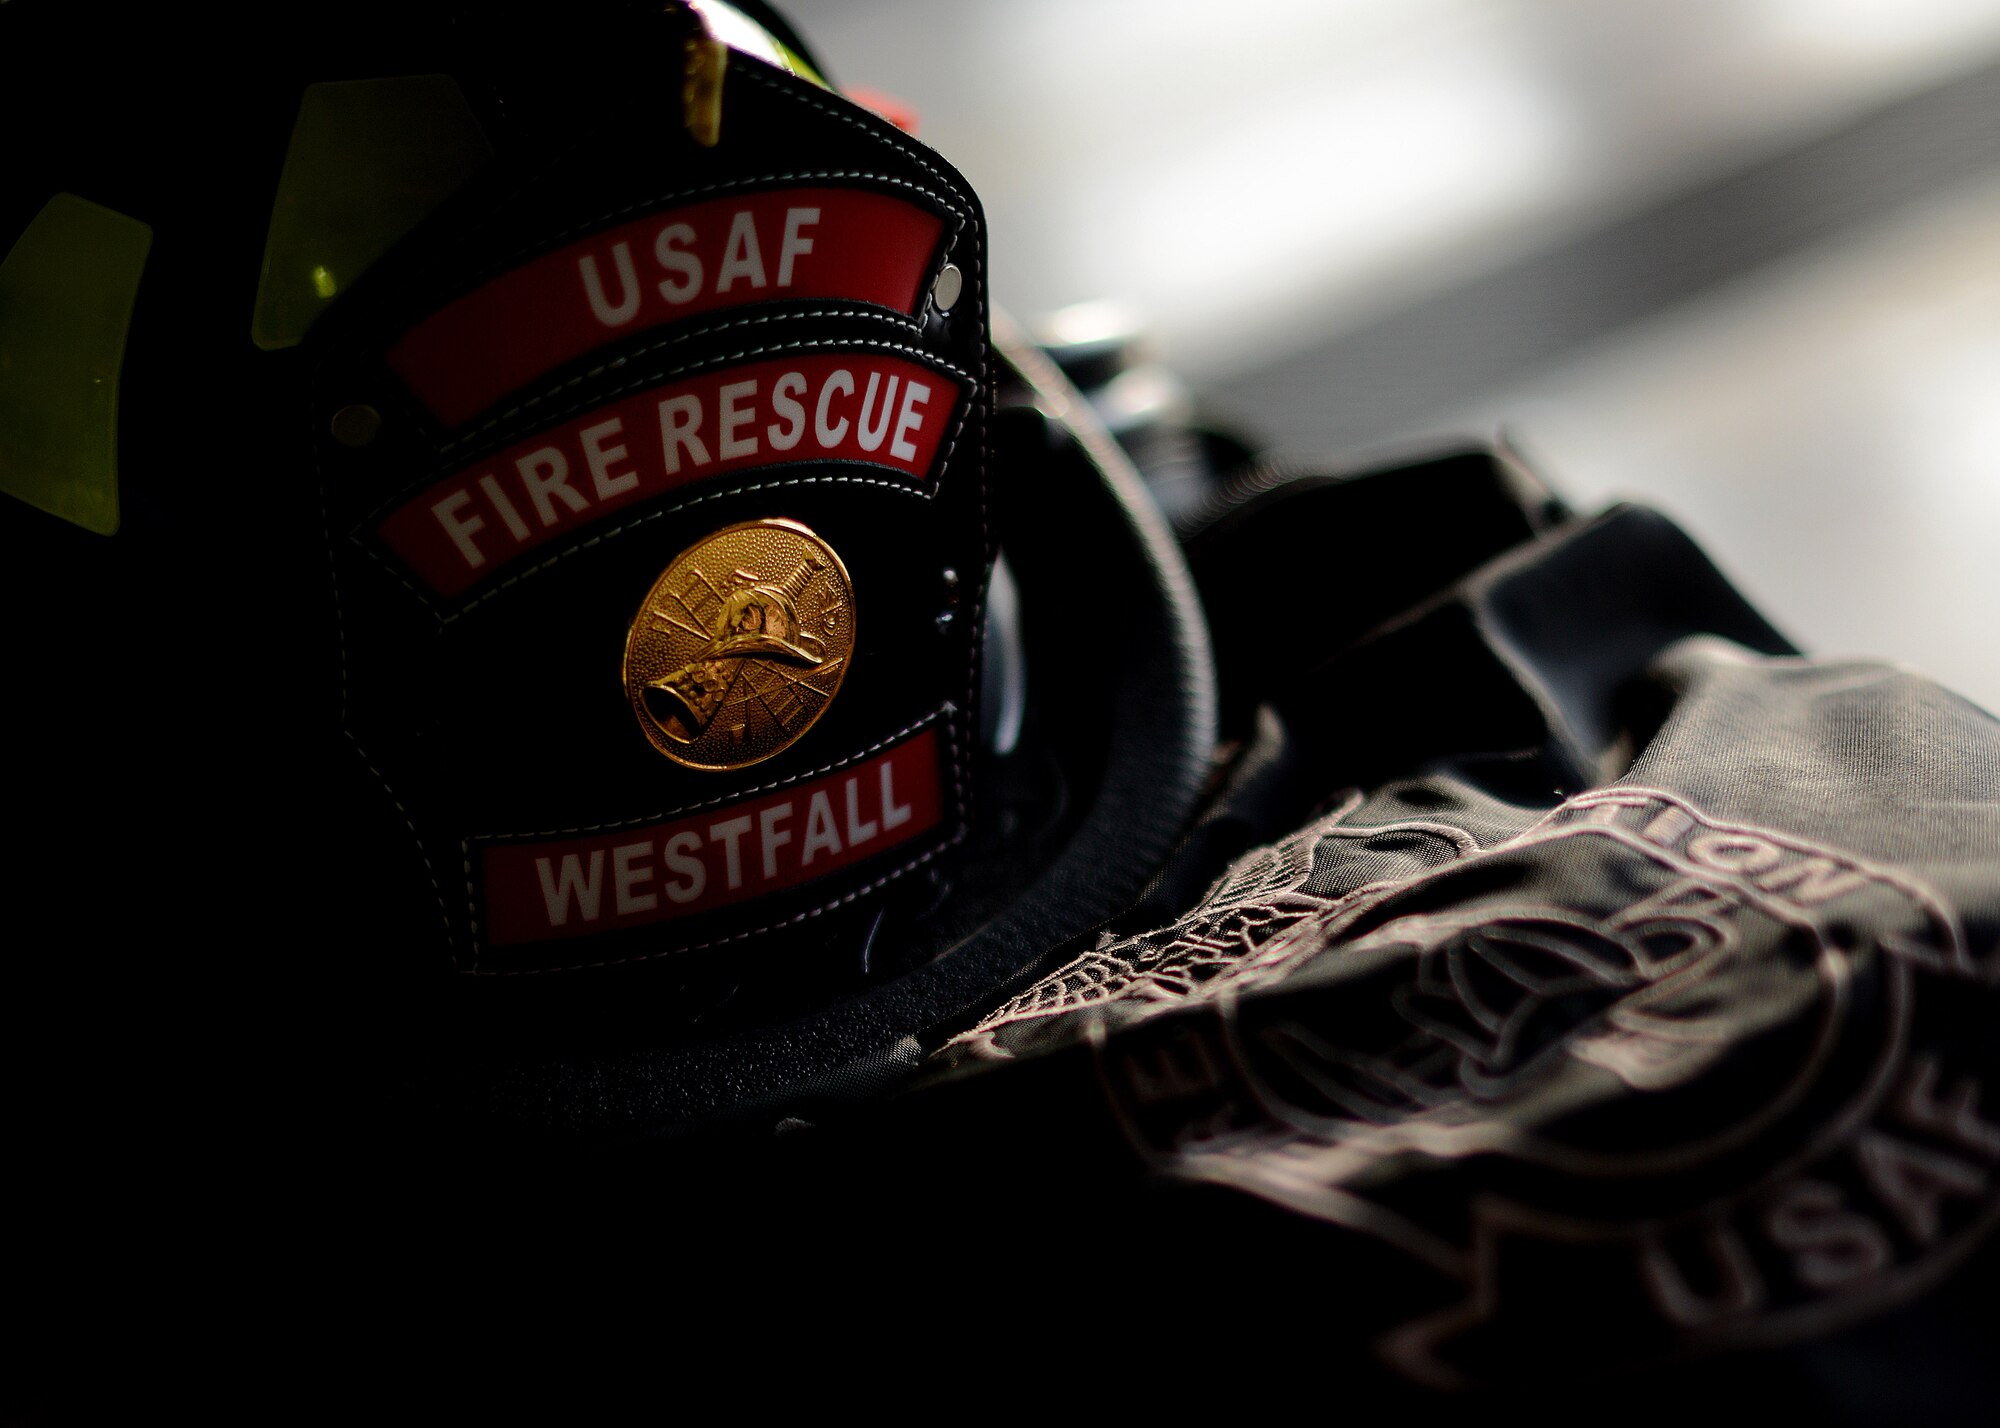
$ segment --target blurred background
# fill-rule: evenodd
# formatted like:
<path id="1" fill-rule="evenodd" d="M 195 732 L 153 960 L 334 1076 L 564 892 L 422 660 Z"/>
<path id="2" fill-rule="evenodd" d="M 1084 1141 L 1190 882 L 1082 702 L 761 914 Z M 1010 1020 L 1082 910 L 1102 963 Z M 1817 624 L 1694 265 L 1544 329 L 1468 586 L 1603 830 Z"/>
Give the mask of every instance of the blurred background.
<path id="1" fill-rule="evenodd" d="M 1780 626 L 1814 653 L 1870 653 L 1922 668 L 1986 706 L 2000 707 L 2000 2 L 1992 0 L 1079 0 L 780 0 L 843 85 L 878 87 L 916 110 L 922 136 L 966 172 L 988 208 L 996 299 L 1029 322 L 1081 301 L 1112 299 L 1137 319 L 1204 409 L 1279 447 L 1338 463 L 1371 459 L 1439 437 L 1508 431 L 1560 492 L 1586 507 L 1627 495 L 1673 514 Z"/>

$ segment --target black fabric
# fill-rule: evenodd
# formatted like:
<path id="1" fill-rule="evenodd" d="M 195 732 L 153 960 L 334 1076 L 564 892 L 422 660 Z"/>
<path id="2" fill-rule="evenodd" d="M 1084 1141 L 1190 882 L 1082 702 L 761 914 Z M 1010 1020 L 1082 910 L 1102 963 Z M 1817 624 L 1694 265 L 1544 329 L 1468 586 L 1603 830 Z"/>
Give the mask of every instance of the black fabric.
<path id="1" fill-rule="evenodd" d="M 1324 666 L 1282 698 L 1300 798 L 1319 808 L 1296 832 L 1242 855 L 1185 911 L 1141 925 L 1114 924 L 978 1015 L 937 1032 L 920 1085 L 872 1116 L 785 1136 L 745 1179 L 835 1210 L 799 1221 L 785 1243 L 808 1262 L 850 1263 L 840 1244 L 858 1236 L 923 1294 L 964 1302 L 1014 1263 L 1043 1284 L 1081 1279 L 1095 1313 L 1255 1321 L 1268 1342 L 1313 1351 L 1371 1393 L 1395 1383 L 1534 1401 L 1559 1384 L 1635 1413 L 1683 1411 L 1716 1393 L 1771 1393 L 1838 1421 L 1868 1421 L 1893 1406 L 1945 1422 L 1975 1415 L 1994 1381 L 1976 1346 L 1993 1327 L 1988 1235 L 2000 1209 L 2000 1057 L 1992 1034 L 2000 963 L 2000 727 L 1985 711 L 1893 666 L 1801 658 L 1744 606 L 1690 543 L 1657 515 L 1629 508 L 1532 538 Z M 877 1214 L 854 1186 L 953 1187 L 950 1214 L 923 1198 Z M 1280 725 L 1269 712 L 1245 763 L 1268 769 Z M 1072 1347 L 1089 1340 L 1074 1305 L 1052 1311 Z M 1219 821 L 1256 780 L 1253 770 L 1203 817 Z"/>
<path id="2" fill-rule="evenodd" d="M 511 1193 L 457 1214 L 443 1256 L 500 1318 L 665 1284 L 717 1316 L 697 1329 L 659 1305 L 618 1321 L 674 1325 L 678 1348 L 719 1364 L 761 1354 L 744 1321 L 773 1303 L 810 1330 L 791 1362 L 844 1365 L 890 1354 L 901 1383 L 941 1389 L 1044 1360 L 1137 1407 L 1242 1412 L 1246 1377 L 1277 1364 L 1320 1400 L 1429 1417 L 1550 1406 L 1668 1422 L 1727 1403 L 1781 1404 L 1829 1421 L 1977 1421 L 1992 1392 L 1992 1224 L 2000 1213 L 1995 971 L 2000 968 L 2000 727 L 1985 711 L 1894 667 L 1795 655 L 1666 521 L 1626 507 L 1535 534 L 1307 669 L 1306 681 L 1234 693 L 1262 711 L 1220 764 L 1206 809 L 1129 912 L 1048 951 L 1033 972 L 913 1038 L 870 1086 L 765 1107 L 765 1120 L 618 1152 L 430 1164 L 424 1183 Z M 1425 721 L 1413 711 L 1482 658 L 1485 701 Z M 388 1210 L 352 1227 L 362 1243 L 407 1244 L 412 1228 Z M 491 1331 L 477 1312 L 453 1332 Z"/>

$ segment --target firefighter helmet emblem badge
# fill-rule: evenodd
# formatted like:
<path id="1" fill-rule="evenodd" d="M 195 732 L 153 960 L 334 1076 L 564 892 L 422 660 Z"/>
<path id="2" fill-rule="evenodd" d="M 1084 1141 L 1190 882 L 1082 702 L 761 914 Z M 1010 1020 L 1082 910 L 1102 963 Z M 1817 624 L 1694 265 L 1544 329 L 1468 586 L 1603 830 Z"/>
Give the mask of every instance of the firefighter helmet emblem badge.
<path id="1" fill-rule="evenodd" d="M 768 519 L 728 527 L 709 536 L 678 556 L 650 589 L 628 631 L 623 663 L 624 688 L 643 732 L 654 747 L 677 763 L 704 770 L 735 770 L 775 756 L 805 734 L 827 708 L 844 679 L 854 642 L 854 601 L 849 575 L 836 553 L 810 529 L 792 520 Z"/>

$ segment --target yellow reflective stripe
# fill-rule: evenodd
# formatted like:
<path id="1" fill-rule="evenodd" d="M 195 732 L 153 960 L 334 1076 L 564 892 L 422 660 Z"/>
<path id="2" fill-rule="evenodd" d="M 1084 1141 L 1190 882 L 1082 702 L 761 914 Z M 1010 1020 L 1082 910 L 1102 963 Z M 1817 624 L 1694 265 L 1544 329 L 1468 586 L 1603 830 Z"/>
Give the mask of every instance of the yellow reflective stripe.
<path id="1" fill-rule="evenodd" d="M 331 300 L 350 286 L 394 244 L 495 158 L 494 150 L 455 80 L 443 74 L 312 84 L 304 91 L 273 208 L 251 328 L 252 341 L 267 351 L 297 345 Z"/>
<path id="2" fill-rule="evenodd" d="M 808 61 L 780 41 L 773 41 L 786 67 L 799 76 L 823 88 L 831 90 L 832 86 Z"/>
<path id="3" fill-rule="evenodd" d="M 134 305 L 152 238 L 151 226 L 68 193 L 51 198 L 0 262 L 0 490 L 90 531 L 109 536 L 118 530 L 117 421 L 120 373 Z"/>
<path id="4" fill-rule="evenodd" d="M 773 35 L 761 24 L 725 0 L 688 0 L 689 7 L 700 15 L 712 36 L 742 53 L 798 75 L 823 88 L 832 88 L 810 63 Z"/>

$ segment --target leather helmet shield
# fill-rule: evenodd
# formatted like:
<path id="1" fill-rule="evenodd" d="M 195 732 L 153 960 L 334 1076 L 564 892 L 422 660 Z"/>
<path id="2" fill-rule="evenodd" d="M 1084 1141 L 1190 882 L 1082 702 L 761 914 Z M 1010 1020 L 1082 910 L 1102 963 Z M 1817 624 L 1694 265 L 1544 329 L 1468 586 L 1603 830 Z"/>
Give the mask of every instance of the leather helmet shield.
<path id="1" fill-rule="evenodd" d="M 407 846 L 391 861 L 435 883 L 435 955 L 467 975 L 540 973 L 699 954 L 725 958 L 765 933 L 844 912 L 939 856 L 966 828 L 981 605 L 990 555 L 984 513 L 987 318 L 981 213 L 963 180 L 922 144 L 807 80 L 728 51 L 717 143 L 705 146 L 657 85 L 625 104 L 613 96 L 558 157 L 501 162 L 418 228 L 324 314 L 304 342 L 344 661 L 341 719 Z M 678 57 L 686 15 L 622 16 L 623 42 Z M 931 296 L 947 263 L 963 281 L 946 311 Z M 651 661 L 635 695 L 627 646 Z"/>

